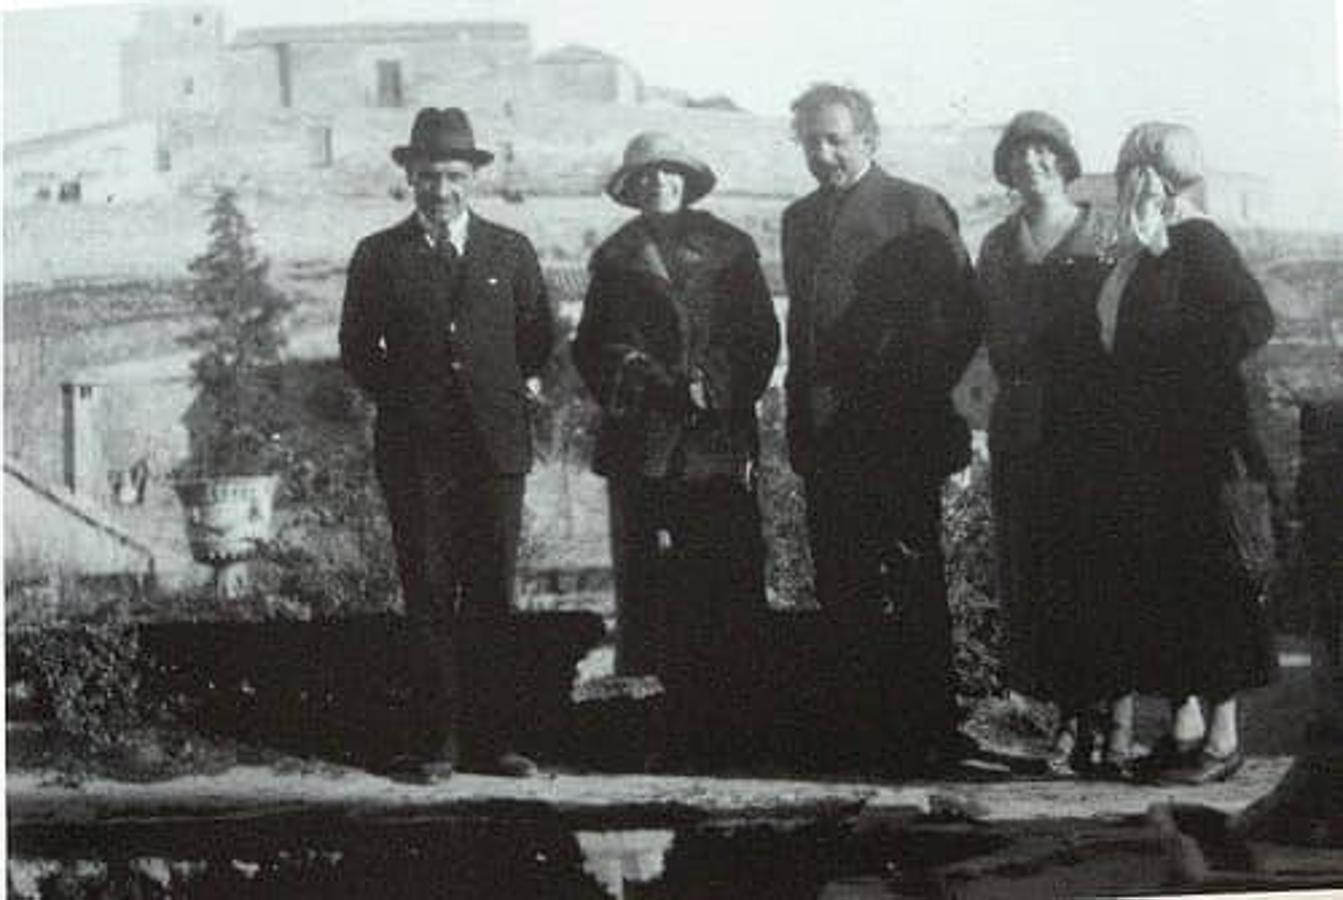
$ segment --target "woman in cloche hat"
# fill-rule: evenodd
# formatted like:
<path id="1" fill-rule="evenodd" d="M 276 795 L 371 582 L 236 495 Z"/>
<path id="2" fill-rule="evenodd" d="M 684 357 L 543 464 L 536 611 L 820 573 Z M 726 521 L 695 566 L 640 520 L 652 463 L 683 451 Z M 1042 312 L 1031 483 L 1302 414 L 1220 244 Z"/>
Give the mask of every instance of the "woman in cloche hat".
<path id="1" fill-rule="evenodd" d="M 1058 704 L 1060 723 L 1050 764 L 1058 772 L 1092 775 L 1123 771 L 1129 757 L 1132 679 L 1114 639 L 1121 614 L 1104 575 L 1114 553 L 1108 539 L 1115 498 L 1107 493 L 1113 481 L 1109 364 L 1099 340 L 1095 300 L 1108 268 L 1101 253 L 1110 230 L 1093 206 L 1071 200 L 1066 188 L 1082 171 L 1067 128 L 1055 116 L 1027 110 L 1014 116 L 995 148 L 994 176 L 1018 197 L 1019 206 L 984 238 L 977 267 L 987 307 L 989 356 L 999 387 L 992 409 L 989 432 L 998 583 L 1008 627 L 1006 684 L 1016 691 Z"/>
<path id="2" fill-rule="evenodd" d="M 617 668 L 625 674 L 657 673 L 673 680 L 697 668 L 687 661 L 707 649 L 731 614 L 764 607 L 763 542 L 753 474 L 759 445 L 754 407 L 769 382 L 779 349 L 778 324 L 753 239 L 709 213 L 690 207 L 715 187 L 713 170 L 674 138 L 661 132 L 644 132 L 629 140 L 622 162 L 607 182 L 607 195 L 639 213 L 596 248 L 590 261 L 591 279 L 573 347 L 574 363 L 603 410 L 593 468 L 609 480 L 618 599 Z M 713 677 L 699 668 L 696 677 Z"/>

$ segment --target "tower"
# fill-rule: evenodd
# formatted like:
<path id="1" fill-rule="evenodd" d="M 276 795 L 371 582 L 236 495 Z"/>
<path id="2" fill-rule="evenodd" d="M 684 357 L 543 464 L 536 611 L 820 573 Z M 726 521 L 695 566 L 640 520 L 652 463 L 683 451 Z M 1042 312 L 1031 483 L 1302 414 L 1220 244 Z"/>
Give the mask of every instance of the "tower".
<path id="1" fill-rule="evenodd" d="M 121 45 L 122 115 L 129 118 L 156 117 L 186 112 L 213 112 L 221 106 L 222 56 L 224 37 L 224 16 L 222 10 L 208 6 L 165 6 L 146 9 L 140 15 L 137 33 Z"/>

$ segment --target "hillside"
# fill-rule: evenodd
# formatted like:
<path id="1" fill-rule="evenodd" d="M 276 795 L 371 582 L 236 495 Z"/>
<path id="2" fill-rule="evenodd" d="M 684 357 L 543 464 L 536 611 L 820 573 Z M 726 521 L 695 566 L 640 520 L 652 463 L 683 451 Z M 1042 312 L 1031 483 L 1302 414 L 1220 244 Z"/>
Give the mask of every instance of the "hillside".
<path id="1" fill-rule="evenodd" d="M 740 112 L 667 106 L 550 102 L 470 110 L 478 143 L 497 152 L 498 159 L 483 175 L 492 188 L 504 184 L 531 194 L 554 195 L 596 194 L 618 161 L 626 141 L 640 130 L 659 129 L 678 135 L 716 169 L 723 193 L 791 197 L 811 189 L 811 181 L 791 136 L 786 110 L 773 117 Z M 333 115 L 313 116 L 295 112 L 180 118 L 173 132 L 175 181 L 182 190 L 195 193 L 217 180 L 247 180 L 259 194 L 290 197 L 330 192 L 346 196 L 380 196 L 403 179 L 387 154 L 392 146 L 405 142 L 412 114 L 408 109 L 356 109 Z M 975 205 L 983 196 L 1003 193 L 991 180 L 991 153 L 997 129 L 906 129 L 885 125 L 880 160 L 916 178 L 932 181 L 959 206 Z M 330 167 L 315 167 L 305 153 L 308 129 L 330 128 L 332 155 Z"/>
<path id="2" fill-rule="evenodd" d="M 394 219 L 406 209 L 404 176 L 389 158 L 390 149 L 406 140 L 412 113 L 405 109 L 362 109 L 321 117 L 292 112 L 177 118 L 166 131 L 172 159 L 166 172 L 151 161 L 153 136 L 139 123 L 123 123 L 6 147 L 6 178 L 12 200 L 5 215 L 5 282 L 47 282 L 72 277 L 174 278 L 202 240 L 201 213 L 216 184 L 237 185 L 248 202 L 263 250 L 280 263 L 301 260 L 343 263 L 358 236 Z M 481 193 L 518 192 L 529 200 L 523 206 L 481 204 L 490 214 L 529 233 L 546 257 L 579 258 L 629 213 L 601 197 L 601 190 L 632 134 L 658 128 L 678 135 L 717 171 L 720 187 L 703 203 L 755 234 L 766 256 L 774 256 L 778 215 L 784 203 L 813 187 L 785 116 L 763 117 L 741 112 L 616 104 L 549 103 L 472 111 L 478 143 L 497 152 L 496 163 L 482 171 Z M 999 217 L 1007 204 L 1006 193 L 992 181 L 990 161 L 995 129 L 901 129 L 887 126 L 878 158 L 893 170 L 928 183 L 945 193 L 970 227 Z M 49 170 L 78 172 L 86 181 L 80 203 L 33 202 L 24 177 Z M 318 166 L 311 156 L 314 133 L 329 135 L 330 164 Z M 552 196 L 584 201 L 560 206 L 536 203 Z"/>

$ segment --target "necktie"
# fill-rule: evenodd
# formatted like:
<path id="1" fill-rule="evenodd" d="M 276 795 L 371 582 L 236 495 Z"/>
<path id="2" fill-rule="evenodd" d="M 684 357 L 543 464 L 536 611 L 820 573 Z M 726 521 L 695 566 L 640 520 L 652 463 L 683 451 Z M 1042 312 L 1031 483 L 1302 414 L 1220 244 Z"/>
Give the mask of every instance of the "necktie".
<path id="1" fill-rule="evenodd" d="M 458 258 L 457 250 L 451 239 L 447 227 L 435 229 L 434 238 L 434 246 L 437 253 L 449 269 L 453 268 Z"/>

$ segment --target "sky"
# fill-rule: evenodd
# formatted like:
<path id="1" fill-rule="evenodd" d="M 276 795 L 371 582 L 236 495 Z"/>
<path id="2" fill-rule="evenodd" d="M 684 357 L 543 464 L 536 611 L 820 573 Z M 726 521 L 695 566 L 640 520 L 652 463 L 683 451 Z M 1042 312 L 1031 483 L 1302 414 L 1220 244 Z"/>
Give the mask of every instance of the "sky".
<path id="1" fill-rule="evenodd" d="M 1023 107 L 1050 110 L 1070 125 L 1086 170 L 1109 171 L 1125 131 L 1141 120 L 1156 118 L 1186 122 L 1200 131 L 1210 168 L 1258 173 L 1274 180 L 1277 206 L 1304 224 L 1343 224 L 1343 76 L 1338 63 L 1343 37 L 1343 0 L 998 0 L 811 0 L 418 0 L 224 0 L 229 28 L 340 21 L 408 21 L 459 18 L 502 18 L 529 22 L 538 53 L 570 42 L 597 46 L 633 62 L 648 83 L 683 89 L 698 96 L 723 92 L 754 113 L 784 116 L 790 99 L 810 82 L 823 79 L 853 83 L 871 93 L 888 125 L 1001 124 Z M 118 43 L 134 30 L 135 9 L 116 5 L 81 6 L 6 0 L 4 20 L 4 140 L 115 118 L 119 107 Z"/>

